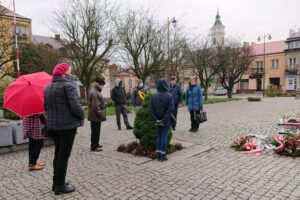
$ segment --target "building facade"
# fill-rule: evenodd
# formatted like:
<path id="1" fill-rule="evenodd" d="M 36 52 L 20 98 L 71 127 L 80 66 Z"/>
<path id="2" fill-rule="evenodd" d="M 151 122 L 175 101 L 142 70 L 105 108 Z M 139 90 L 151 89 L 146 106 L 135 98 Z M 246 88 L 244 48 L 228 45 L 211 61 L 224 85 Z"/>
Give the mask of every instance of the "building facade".
<path id="1" fill-rule="evenodd" d="M 300 80 L 299 81 L 300 65 L 300 28 L 297 33 L 295 30 L 291 29 L 289 32 L 289 36 L 285 42 L 287 47 L 285 50 L 285 66 L 286 90 L 289 91 L 299 90 Z"/>
<path id="2" fill-rule="evenodd" d="M 251 93 L 257 91 L 263 91 L 263 80 L 265 85 L 265 90 L 270 85 L 274 85 L 279 87 L 283 89 L 285 88 L 285 52 L 284 54 L 285 48 L 285 41 L 276 41 L 274 42 L 265 43 L 265 52 L 264 49 L 264 44 L 258 44 L 252 43 L 251 46 L 253 54 L 253 60 L 251 65 L 249 69 L 242 77 L 238 85 L 238 93 Z M 264 58 L 266 63 L 264 65 Z M 264 57 L 265 53 L 265 59 Z"/>

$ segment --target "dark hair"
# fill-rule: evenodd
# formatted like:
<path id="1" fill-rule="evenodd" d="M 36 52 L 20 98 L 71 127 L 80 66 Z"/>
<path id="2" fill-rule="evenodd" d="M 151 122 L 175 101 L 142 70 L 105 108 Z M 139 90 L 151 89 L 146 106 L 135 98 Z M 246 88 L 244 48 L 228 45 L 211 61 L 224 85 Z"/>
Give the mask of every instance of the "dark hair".
<path id="1" fill-rule="evenodd" d="M 95 83 L 96 82 L 101 85 L 105 85 L 105 81 L 101 78 L 98 77 L 95 79 Z"/>
<path id="2" fill-rule="evenodd" d="M 176 80 L 176 77 L 175 76 L 171 76 L 170 79 L 171 81 Z"/>

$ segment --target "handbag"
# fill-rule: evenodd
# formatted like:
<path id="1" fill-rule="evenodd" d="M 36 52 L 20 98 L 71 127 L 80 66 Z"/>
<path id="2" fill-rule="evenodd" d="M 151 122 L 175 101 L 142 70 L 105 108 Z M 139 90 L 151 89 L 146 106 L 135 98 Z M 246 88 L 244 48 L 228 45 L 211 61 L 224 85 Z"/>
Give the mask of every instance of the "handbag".
<path id="1" fill-rule="evenodd" d="M 41 130 L 42 137 L 45 138 L 51 138 L 52 136 L 50 131 L 48 130 L 46 125 L 44 125 L 44 126 Z"/>
<path id="2" fill-rule="evenodd" d="M 196 115 L 196 119 L 198 124 L 203 123 L 207 121 L 207 116 L 205 111 L 200 111 L 200 113 Z"/>

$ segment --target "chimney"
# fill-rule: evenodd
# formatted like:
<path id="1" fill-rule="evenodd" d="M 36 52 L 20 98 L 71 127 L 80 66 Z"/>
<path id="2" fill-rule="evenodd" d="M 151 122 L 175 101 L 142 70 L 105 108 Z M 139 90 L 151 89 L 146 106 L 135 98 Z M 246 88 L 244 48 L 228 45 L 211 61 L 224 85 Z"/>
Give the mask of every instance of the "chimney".
<path id="1" fill-rule="evenodd" d="M 294 29 L 290 29 L 289 31 L 289 35 L 290 37 L 295 33 Z"/>
<path id="2" fill-rule="evenodd" d="M 60 41 L 60 34 L 55 34 L 55 40 Z"/>

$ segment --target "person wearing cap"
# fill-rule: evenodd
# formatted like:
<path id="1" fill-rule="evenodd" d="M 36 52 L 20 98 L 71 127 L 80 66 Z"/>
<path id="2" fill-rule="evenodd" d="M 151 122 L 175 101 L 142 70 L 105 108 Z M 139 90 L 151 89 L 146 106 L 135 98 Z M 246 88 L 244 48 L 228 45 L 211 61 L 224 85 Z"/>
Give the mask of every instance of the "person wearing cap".
<path id="1" fill-rule="evenodd" d="M 88 100 L 88 120 L 90 121 L 91 127 L 91 151 L 102 151 L 102 145 L 99 144 L 101 127 L 101 123 L 102 121 L 106 121 L 106 114 L 105 105 L 101 92 L 105 84 L 104 80 L 100 78 L 96 78 L 93 84 L 89 93 Z"/>
<path id="2" fill-rule="evenodd" d="M 77 129 L 81 124 L 84 119 L 84 115 L 83 110 L 80 104 L 79 96 L 75 86 L 71 81 L 66 78 L 66 74 L 71 74 L 71 68 L 69 64 L 65 63 L 60 63 L 55 66 L 52 75 L 54 76 L 51 84 L 45 88 L 44 97 L 44 105 L 47 117 L 46 120 L 47 130 L 54 140 L 55 150 L 53 164 L 54 172 L 52 189 L 56 195 L 75 191 L 74 187 L 65 182 L 66 175 L 69 157 L 71 153 L 74 141 L 77 131 Z"/>
<path id="3" fill-rule="evenodd" d="M 111 97 L 114 102 L 116 115 L 116 119 L 118 128 L 118 130 L 121 130 L 121 124 L 120 117 L 121 113 L 122 113 L 125 125 L 127 130 L 133 129 L 128 120 L 127 112 L 126 101 L 127 99 L 125 90 L 122 86 L 122 80 L 118 79 L 115 82 L 115 86 L 112 90 L 111 93 Z"/>
<path id="4" fill-rule="evenodd" d="M 174 105 L 173 116 L 175 119 L 176 120 L 171 120 L 172 124 L 172 129 L 175 130 L 176 130 L 176 122 L 177 118 L 178 108 L 182 102 L 182 92 L 181 88 L 176 82 L 176 77 L 174 76 L 173 75 L 170 79 L 169 91 L 172 96 L 174 101 Z"/>
<path id="5" fill-rule="evenodd" d="M 142 80 L 140 79 L 139 78 L 137 82 L 137 86 L 134 90 L 132 95 L 132 99 L 131 100 L 133 105 L 135 109 L 135 113 L 139 112 L 138 111 L 141 107 L 145 97 L 145 91 L 143 89 L 144 85 Z"/>

